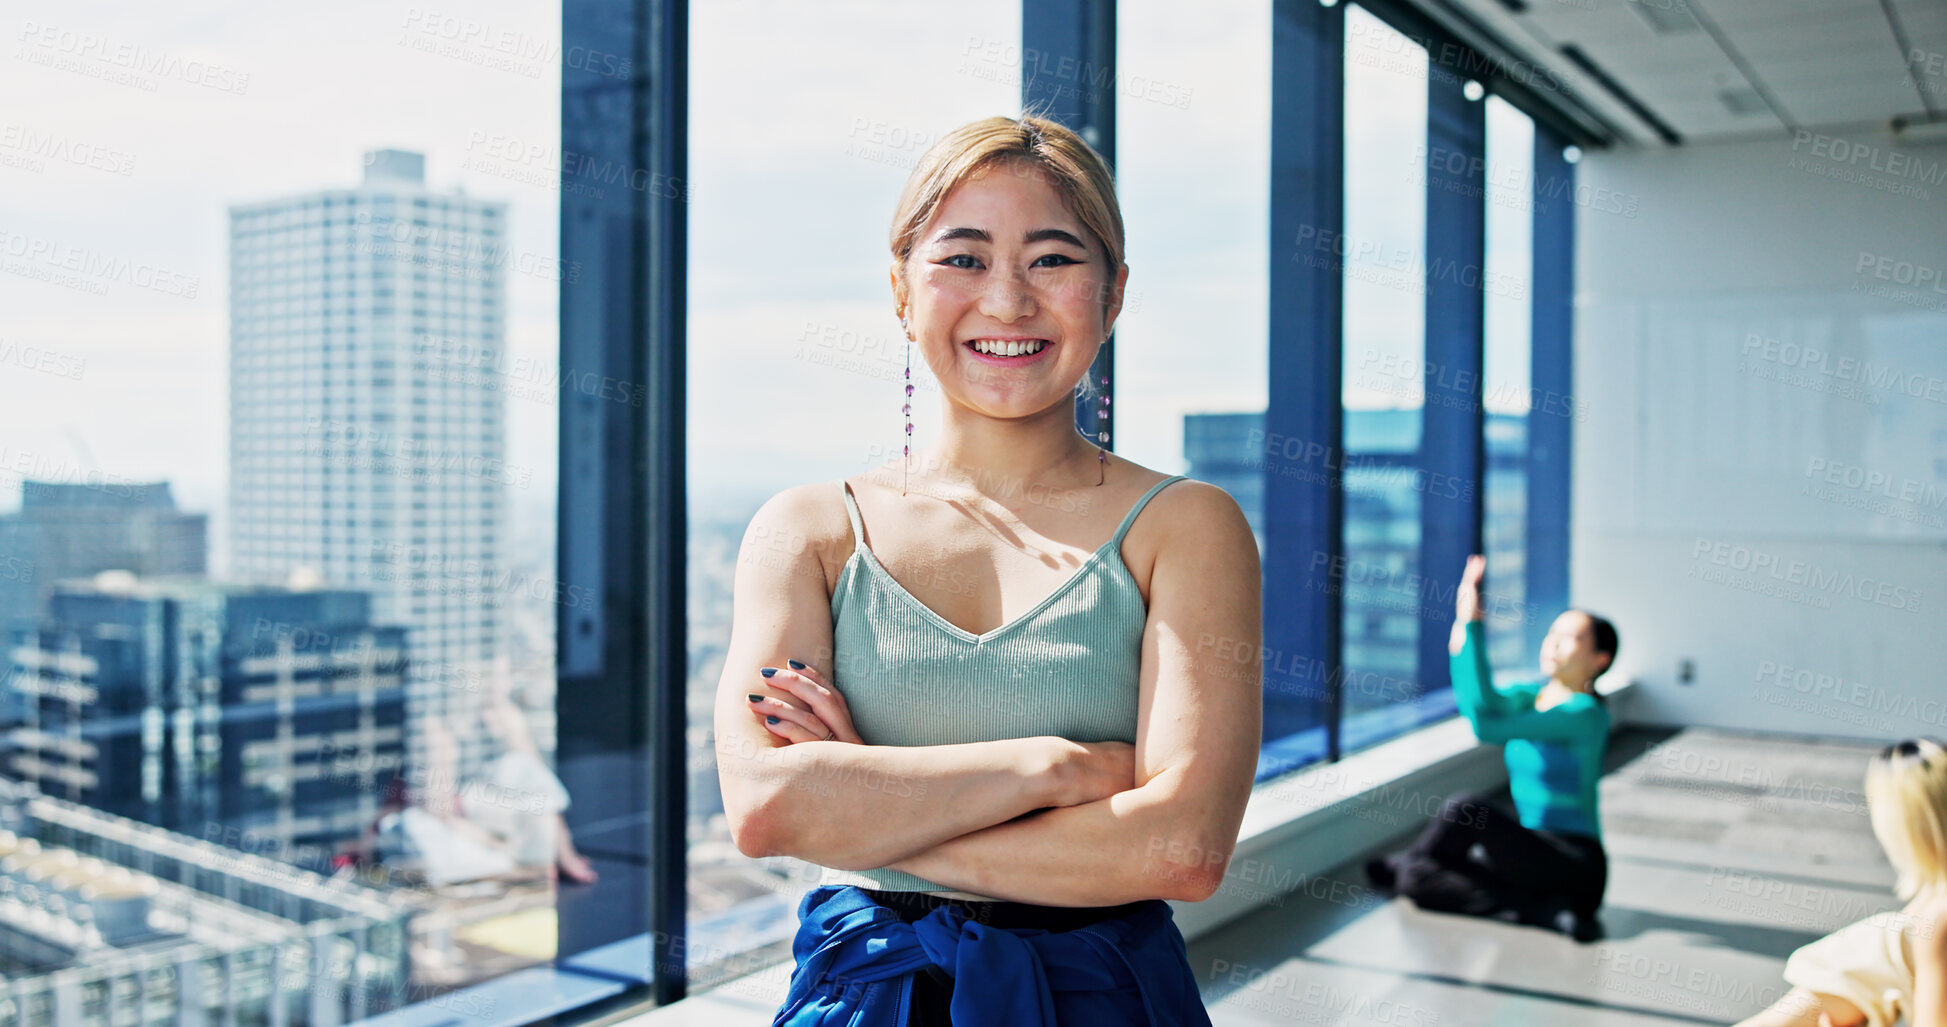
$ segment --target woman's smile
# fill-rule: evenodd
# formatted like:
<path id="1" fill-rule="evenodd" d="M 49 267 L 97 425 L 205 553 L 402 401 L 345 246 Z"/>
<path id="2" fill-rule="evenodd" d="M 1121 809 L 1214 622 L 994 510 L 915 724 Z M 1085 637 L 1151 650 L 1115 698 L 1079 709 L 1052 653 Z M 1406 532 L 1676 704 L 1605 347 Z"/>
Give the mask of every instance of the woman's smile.
<path id="1" fill-rule="evenodd" d="M 983 364 L 1007 367 L 1021 367 L 1046 361 L 1055 348 L 1053 343 L 1045 339 L 994 336 L 972 339 L 962 344 L 962 348 Z"/>

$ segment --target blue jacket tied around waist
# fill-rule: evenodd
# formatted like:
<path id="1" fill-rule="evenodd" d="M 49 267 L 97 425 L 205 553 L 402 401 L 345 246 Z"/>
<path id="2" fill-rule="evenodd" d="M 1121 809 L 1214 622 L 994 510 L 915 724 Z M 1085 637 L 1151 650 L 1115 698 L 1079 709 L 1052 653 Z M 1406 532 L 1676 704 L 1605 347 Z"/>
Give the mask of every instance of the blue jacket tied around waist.
<path id="1" fill-rule="evenodd" d="M 1049 1026 L 1147 1024 L 1157 1027 L 1208 1027 L 1209 1023 L 1168 905 L 1158 899 L 1143 903 L 1135 913 L 1064 932 L 996 928 L 967 919 L 964 907 L 942 906 L 909 924 L 854 886 L 822 886 L 807 893 L 799 908 L 800 926 L 792 945 L 797 967 L 773 1027 L 820 1025 L 903 1027 L 908 1017 L 914 974 L 934 965 L 954 977 L 950 1012 L 955 1025 Z"/>

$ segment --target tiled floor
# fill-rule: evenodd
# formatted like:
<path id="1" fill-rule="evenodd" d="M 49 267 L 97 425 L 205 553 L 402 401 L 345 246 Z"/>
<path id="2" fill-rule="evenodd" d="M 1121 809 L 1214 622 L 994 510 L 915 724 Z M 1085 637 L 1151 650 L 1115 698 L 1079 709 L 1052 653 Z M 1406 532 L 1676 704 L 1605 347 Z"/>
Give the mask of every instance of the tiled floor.
<path id="1" fill-rule="evenodd" d="M 1302 880 L 1300 891 L 1194 942 L 1189 949 L 1214 1021 L 1221 1027 L 1268 1024 L 1377 1025 L 1416 1027 L 1559 1025 L 1602 1027 L 1732 1023 L 1766 1006 L 1784 990 L 1781 968 L 1792 949 L 1843 925 L 1895 906 L 1891 871 L 1873 840 L 1859 788 L 1871 746 L 1690 730 L 1677 733 L 1630 730 L 1616 737 L 1600 800 L 1611 869 L 1602 941 L 1582 945 L 1550 932 L 1419 911 L 1403 900 L 1380 900 L 1354 865 Z M 782 963 L 640 1019 L 643 1025 L 766 1023 L 782 996 L 790 967 Z"/>
<path id="2" fill-rule="evenodd" d="M 1617 737 L 1602 794 L 1605 840 L 1612 859 L 1602 941 L 1583 945 L 1545 931 L 1419 911 L 1404 900 L 1382 901 L 1368 892 L 1357 867 L 1339 867 L 1280 906 L 1261 910 L 1191 945 L 1191 957 L 1216 1024 L 1385 1024 L 1401 1027 L 1484 1025 L 1636 1025 L 1734 1022 L 1764 1007 L 1784 990 L 1781 968 L 1792 949 L 1838 927 L 1898 904 L 1891 892 L 1892 873 L 1873 840 L 1859 788 L 1871 746 L 1688 730 L 1674 735 L 1636 731 Z"/>

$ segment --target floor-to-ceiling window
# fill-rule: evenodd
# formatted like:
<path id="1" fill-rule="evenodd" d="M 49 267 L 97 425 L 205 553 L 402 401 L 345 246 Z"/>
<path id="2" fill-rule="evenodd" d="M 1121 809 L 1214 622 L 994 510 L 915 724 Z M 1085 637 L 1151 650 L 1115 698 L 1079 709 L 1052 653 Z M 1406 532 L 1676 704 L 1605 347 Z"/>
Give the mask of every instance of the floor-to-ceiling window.
<path id="1" fill-rule="evenodd" d="M 791 486 L 836 481 L 902 459 L 907 352 L 887 278 L 887 230 L 902 188 L 919 159 L 940 136 L 973 119 L 1019 111 L 1020 77 L 1043 59 L 1022 50 L 1019 6 L 1002 3 L 950 8 L 873 1 L 844 7 L 694 4 L 691 27 L 691 176 L 696 185 L 690 225 L 688 430 L 690 586 L 688 964 L 695 987 L 786 957 L 798 901 L 817 871 L 789 858 L 747 859 L 734 846 L 723 811 L 711 722 L 731 624 L 731 586 L 745 529 L 764 500 Z M 936 438 L 941 396 L 923 357 L 914 351 L 911 405 L 915 450 Z M 804 549 L 780 538 L 751 557 L 790 560 Z"/>
<path id="2" fill-rule="evenodd" d="M 8 53 L 0 71 L 0 443 L 0 872 L 0 1022 L 341 1023 L 497 979 L 553 959 L 557 905 L 593 875 L 631 872 L 560 832 L 560 812 L 586 800 L 555 781 L 555 625 L 560 611 L 584 600 L 559 588 L 555 566 L 556 424 L 568 382 L 556 371 L 557 305 L 591 270 L 558 258 L 562 67 L 588 63 L 620 86 L 629 73 L 611 54 L 563 51 L 559 4 L 476 3 L 460 11 L 364 0 L 327 6 L 28 2 L 10 7 Z"/>
<path id="3" fill-rule="evenodd" d="M 1535 130 L 1531 117 L 1495 95 L 1486 98 L 1485 231 L 1483 402 L 1486 464 L 1484 491 L 1483 543 L 1491 600 L 1486 607 L 1490 661 L 1496 668 L 1523 669 L 1533 666 L 1536 655 L 1528 650 L 1528 623 L 1549 613 L 1530 609 L 1526 596 L 1527 572 L 1529 420 L 1536 415 L 1531 373 L 1533 294 L 1533 223 L 1536 200 L 1533 161 Z M 1544 403 L 1544 416 L 1556 416 Z"/>
<path id="4" fill-rule="evenodd" d="M 1266 306 L 1264 208 L 1268 162 L 1269 44 L 1259 27 L 1270 17 L 1267 0 L 1226 0 L 1186 24 L 1180 6 L 1154 0 L 1118 4 L 1118 75 L 1144 89 L 1123 91 L 1117 110 L 1117 184 L 1129 236 L 1130 291 L 1118 332 L 1116 404 L 1126 415 L 1118 420 L 1116 452 L 1162 471 L 1188 474 L 1226 489 L 1237 500 L 1262 544 L 1263 517 L 1262 429 L 1268 384 L 1263 357 Z"/>
<path id="5" fill-rule="evenodd" d="M 1417 653 L 1421 632 L 1438 629 L 1427 622 L 1422 594 L 1421 525 L 1425 477 L 1417 467 L 1425 402 L 1426 185 L 1424 179 L 1429 61 L 1425 47 L 1355 4 L 1345 10 L 1344 232 L 1335 249 L 1343 268 L 1344 452 L 1337 469 L 1344 494 L 1341 661 L 1343 670 L 1342 749 L 1356 749 L 1426 719 L 1417 704 L 1440 683 L 1418 680 Z"/>

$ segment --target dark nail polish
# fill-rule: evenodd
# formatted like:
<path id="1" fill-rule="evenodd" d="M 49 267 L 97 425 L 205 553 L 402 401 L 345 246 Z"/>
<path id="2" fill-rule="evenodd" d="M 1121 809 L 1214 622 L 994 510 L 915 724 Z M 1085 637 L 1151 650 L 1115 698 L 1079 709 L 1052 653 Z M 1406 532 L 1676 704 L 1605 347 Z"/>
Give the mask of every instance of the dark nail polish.
<path id="1" fill-rule="evenodd" d="M 766 716 L 766 724 L 777 724 L 780 719 L 776 716 Z"/>
<path id="2" fill-rule="evenodd" d="M 804 663 L 795 659 L 791 659 L 787 661 L 791 668 L 795 670 L 803 670 L 808 666 Z"/>
<path id="3" fill-rule="evenodd" d="M 763 697 L 761 695 L 754 693 L 747 693 L 747 701 L 754 703 L 762 701 Z"/>
<path id="4" fill-rule="evenodd" d="M 760 673 L 763 677 L 768 678 L 774 676 L 777 671 L 777 668 L 768 667 L 760 668 Z"/>

